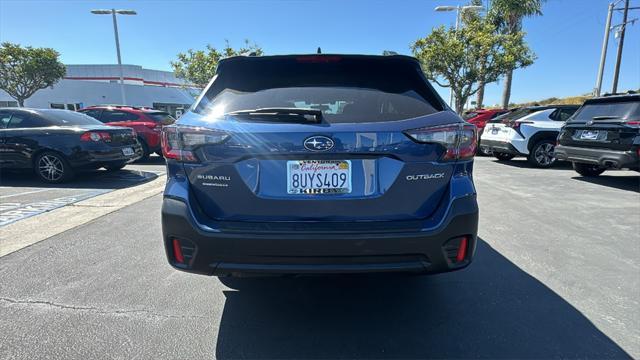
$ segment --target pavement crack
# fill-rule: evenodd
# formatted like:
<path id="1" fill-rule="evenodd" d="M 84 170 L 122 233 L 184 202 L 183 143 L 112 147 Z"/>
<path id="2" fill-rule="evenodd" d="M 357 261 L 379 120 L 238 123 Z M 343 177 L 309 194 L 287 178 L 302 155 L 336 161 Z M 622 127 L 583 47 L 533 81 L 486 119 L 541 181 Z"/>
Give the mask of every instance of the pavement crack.
<path id="1" fill-rule="evenodd" d="M 101 309 L 96 307 L 72 305 L 56 303 L 50 301 L 29 299 L 23 300 L 13 299 L 4 297 L 0 297 L 0 302 L 4 302 L 10 305 L 26 306 L 29 307 L 38 306 L 73 311 L 87 312 L 97 314 L 136 317 L 156 318 L 165 319 L 206 319 L 207 316 L 170 314 L 164 314 L 145 309 L 121 309 L 111 310 Z"/>

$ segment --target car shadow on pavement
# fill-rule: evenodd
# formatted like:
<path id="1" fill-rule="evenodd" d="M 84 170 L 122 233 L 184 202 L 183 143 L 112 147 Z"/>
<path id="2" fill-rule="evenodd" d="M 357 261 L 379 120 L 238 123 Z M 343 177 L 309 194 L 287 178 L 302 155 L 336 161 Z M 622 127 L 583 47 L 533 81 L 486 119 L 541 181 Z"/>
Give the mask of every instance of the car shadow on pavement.
<path id="1" fill-rule="evenodd" d="M 492 160 L 495 162 L 501 164 L 508 165 L 513 167 L 524 168 L 538 169 L 534 166 L 529 163 L 525 158 L 518 158 L 506 161 Z M 558 161 L 552 167 L 545 169 L 539 169 L 540 170 L 573 170 L 570 162 Z"/>
<path id="2" fill-rule="evenodd" d="M 224 359 L 247 358 L 255 359 L 332 358 L 405 358 L 630 358 L 627 353 L 592 324 L 588 319 L 556 293 L 509 261 L 480 239 L 474 264 L 463 271 L 426 277 L 399 277 L 395 276 L 239 279 L 240 291 L 225 290 L 226 302 L 222 316 L 216 346 L 216 357 Z"/>
<path id="3" fill-rule="evenodd" d="M 155 179 L 158 175 L 156 173 L 147 171 L 123 169 L 118 171 L 110 172 L 103 170 L 97 170 L 78 172 L 73 180 L 60 184 L 50 184 L 40 181 L 31 171 L 15 171 L 3 170 L 0 174 L 0 186 L 11 187 L 24 187 L 45 188 L 68 189 L 119 189 L 129 187 Z"/>
<path id="4" fill-rule="evenodd" d="M 607 176 L 605 171 L 605 174 L 595 177 L 588 177 L 576 176 L 571 179 L 605 186 L 611 187 L 617 189 L 635 192 L 640 192 L 640 176 L 635 175 L 627 176 Z M 627 171 L 631 174 L 637 174 L 631 171 Z"/>

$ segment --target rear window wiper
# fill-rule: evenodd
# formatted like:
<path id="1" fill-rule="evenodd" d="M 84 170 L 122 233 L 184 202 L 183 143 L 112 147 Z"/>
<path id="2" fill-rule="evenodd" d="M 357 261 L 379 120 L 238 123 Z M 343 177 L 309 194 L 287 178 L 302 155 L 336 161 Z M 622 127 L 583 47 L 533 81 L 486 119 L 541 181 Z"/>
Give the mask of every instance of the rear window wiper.
<path id="1" fill-rule="evenodd" d="M 238 110 L 224 114 L 228 116 L 243 116 L 256 118 L 267 117 L 272 117 L 274 118 L 268 121 L 289 122 L 320 123 L 322 119 L 322 111 L 320 110 L 308 108 L 259 108 L 257 109 Z"/>

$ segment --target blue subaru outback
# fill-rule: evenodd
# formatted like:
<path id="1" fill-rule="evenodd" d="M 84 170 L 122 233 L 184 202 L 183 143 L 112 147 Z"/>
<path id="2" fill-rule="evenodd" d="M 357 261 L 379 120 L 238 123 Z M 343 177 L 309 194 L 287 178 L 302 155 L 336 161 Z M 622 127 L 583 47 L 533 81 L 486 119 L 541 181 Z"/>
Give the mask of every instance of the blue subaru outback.
<path id="1" fill-rule="evenodd" d="M 310 274 L 382 272 L 435 273 L 461 269 L 470 264 L 477 243 L 478 209 L 472 172 L 477 143 L 475 126 L 462 121 L 441 99 L 423 75 L 418 60 L 405 56 L 319 55 L 288 55 L 284 56 L 244 56 L 228 58 L 219 63 L 216 75 L 191 108 L 176 124 L 163 129 L 163 154 L 167 160 L 168 178 L 162 206 L 163 239 L 169 263 L 178 270 L 216 276 L 242 276 L 256 274 Z"/>

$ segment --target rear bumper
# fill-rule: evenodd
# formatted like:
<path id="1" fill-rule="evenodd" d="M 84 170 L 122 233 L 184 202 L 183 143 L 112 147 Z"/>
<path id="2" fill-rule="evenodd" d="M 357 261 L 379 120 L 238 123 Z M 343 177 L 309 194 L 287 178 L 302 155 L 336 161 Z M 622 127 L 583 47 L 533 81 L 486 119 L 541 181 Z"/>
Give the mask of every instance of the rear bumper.
<path id="1" fill-rule="evenodd" d="M 104 146 L 81 150 L 73 154 L 69 157 L 69 161 L 72 167 L 77 168 L 85 168 L 98 167 L 110 164 L 130 163 L 138 159 L 142 156 L 142 148 L 138 143 L 135 144 L 119 146 L 119 147 Z M 133 155 L 124 155 L 123 149 L 128 147 L 133 149 Z"/>
<path id="2" fill-rule="evenodd" d="M 637 151 L 619 151 L 607 149 L 602 149 L 567 146 L 559 145 L 554 148 L 555 156 L 558 160 L 562 160 L 597 165 L 607 168 L 629 168 L 636 169 L 640 168 L 640 158 Z"/>
<path id="3" fill-rule="evenodd" d="M 520 151 L 509 142 L 493 140 L 482 139 L 480 143 L 480 147 L 494 152 L 504 153 L 516 155 L 526 155 Z"/>
<path id="4" fill-rule="evenodd" d="M 163 239 L 169 263 L 177 269 L 194 273 L 219 276 L 253 274 L 310 274 L 396 272 L 434 273 L 458 270 L 470 265 L 475 251 L 478 222 L 478 210 L 475 193 L 451 201 L 446 214 L 436 226 L 408 232 L 331 232 L 329 223 L 327 232 L 290 231 L 241 233 L 236 231 L 225 231 L 215 230 L 199 224 L 186 202 L 168 197 L 164 198 L 162 210 Z M 467 236 L 466 256 L 460 262 L 455 259 L 460 237 Z M 173 239 L 179 240 L 184 258 L 184 263 L 177 262 L 174 254 Z"/>

